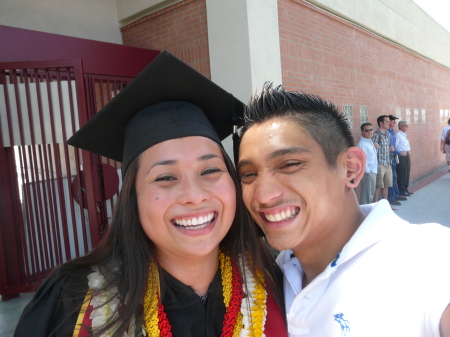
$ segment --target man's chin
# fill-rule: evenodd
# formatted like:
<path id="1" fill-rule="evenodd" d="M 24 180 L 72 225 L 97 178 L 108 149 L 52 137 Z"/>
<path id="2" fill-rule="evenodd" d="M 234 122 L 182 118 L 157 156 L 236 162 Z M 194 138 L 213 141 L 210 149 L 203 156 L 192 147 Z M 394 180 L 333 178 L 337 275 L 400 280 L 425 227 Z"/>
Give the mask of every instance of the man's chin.
<path id="1" fill-rule="evenodd" d="M 285 239 L 280 237 L 280 235 L 268 235 L 266 234 L 267 241 L 271 247 L 275 249 L 280 251 L 285 250 L 292 249 L 291 244 L 286 240 Z"/>

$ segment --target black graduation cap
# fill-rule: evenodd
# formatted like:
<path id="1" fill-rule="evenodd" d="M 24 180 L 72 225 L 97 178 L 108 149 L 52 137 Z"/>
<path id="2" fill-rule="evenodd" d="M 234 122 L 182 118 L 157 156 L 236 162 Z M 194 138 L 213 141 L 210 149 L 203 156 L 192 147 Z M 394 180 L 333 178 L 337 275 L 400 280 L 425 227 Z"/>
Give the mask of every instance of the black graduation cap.
<path id="1" fill-rule="evenodd" d="M 239 100 L 204 76 L 166 51 L 163 51 L 131 82 L 101 110 L 95 115 L 68 140 L 68 144 L 112 159 L 122 163 L 123 175 L 131 161 L 148 148 L 163 141 L 178 138 L 190 136 L 203 136 L 211 139 L 219 143 L 233 132 L 233 125 L 242 125 L 244 104 Z"/>

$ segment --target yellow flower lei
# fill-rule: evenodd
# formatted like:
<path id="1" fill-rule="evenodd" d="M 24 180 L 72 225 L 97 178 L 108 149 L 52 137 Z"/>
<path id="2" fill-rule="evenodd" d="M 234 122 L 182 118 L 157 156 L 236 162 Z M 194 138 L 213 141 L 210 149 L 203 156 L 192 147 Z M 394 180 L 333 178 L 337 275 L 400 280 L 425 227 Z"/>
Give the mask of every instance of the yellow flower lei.
<path id="1" fill-rule="evenodd" d="M 246 336 L 257 337 L 264 337 L 264 327 L 267 313 L 266 306 L 267 293 L 263 286 L 256 281 L 247 265 L 241 264 L 241 268 L 245 276 L 247 283 L 247 287 L 251 294 L 243 299 L 241 305 L 241 311 L 238 315 L 233 332 L 233 337 L 242 337 Z M 161 332 L 158 325 L 159 280 L 156 263 L 152 262 L 149 267 L 147 288 L 144 297 L 144 331 L 151 337 L 160 337 Z M 232 292 L 232 266 L 230 257 L 219 251 L 219 258 L 222 277 L 222 283 L 225 308 L 229 306 Z M 257 276 L 263 280 L 262 273 Z M 245 286 L 243 283 L 243 289 L 245 292 Z"/>
<path id="2" fill-rule="evenodd" d="M 251 295 L 244 298 L 241 304 L 241 308 L 243 327 L 240 333 L 240 337 L 244 337 L 248 336 L 255 337 L 265 337 L 264 329 L 267 313 L 266 303 L 267 297 L 267 293 L 263 285 L 257 282 L 253 276 L 247 264 L 241 267 L 244 271 L 246 277 L 247 287 Z M 263 276 L 259 271 L 257 276 L 262 280 L 264 280 Z"/>

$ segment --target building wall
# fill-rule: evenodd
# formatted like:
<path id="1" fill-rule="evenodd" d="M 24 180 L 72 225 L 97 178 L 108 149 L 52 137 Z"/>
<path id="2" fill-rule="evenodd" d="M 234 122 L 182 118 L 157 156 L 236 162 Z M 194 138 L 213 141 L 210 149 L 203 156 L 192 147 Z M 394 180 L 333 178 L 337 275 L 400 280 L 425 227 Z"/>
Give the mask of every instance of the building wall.
<path id="1" fill-rule="evenodd" d="M 244 102 L 248 102 L 251 95 L 257 88 L 261 88 L 264 82 L 269 80 L 278 84 L 282 83 L 278 21 L 277 0 L 250 0 L 228 1 L 206 0 L 211 73 L 213 81 L 237 97 Z"/>
<path id="2" fill-rule="evenodd" d="M 353 117 L 353 133 L 357 142 L 360 137 L 360 107 L 367 108 L 369 121 L 376 126 L 376 119 L 379 115 L 386 114 L 400 115 L 402 119 L 406 118 L 407 108 L 410 112 L 408 137 L 411 145 L 411 158 L 412 162 L 411 181 L 418 180 L 442 167 L 445 163 L 444 157 L 439 151 L 439 137 L 448 117 L 441 116 L 440 110 L 450 108 L 450 92 L 447 87 L 450 82 L 450 70 L 375 35 L 309 4 L 301 0 L 279 0 L 279 9 L 280 37 L 283 83 L 287 89 L 303 91 L 320 95 L 324 98 L 333 101 L 341 110 L 344 106 L 351 106 Z M 421 118 L 425 110 L 425 121 Z M 417 110 L 417 120 L 414 119 Z"/>
<path id="3" fill-rule="evenodd" d="M 33 0 L 0 0 L 0 25 L 62 35 L 120 44 L 122 43 L 121 33 L 118 24 L 116 4 L 114 0 L 76 1 L 42 0 L 37 1 Z"/>
<path id="4" fill-rule="evenodd" d="M 118 19 L 121 25 L 124 26 L 148 15 L 182 1 L 184 0 L 115 0 L 117 8 L 117 13 Z"/>
<path id="5" fill-rule="evenodd" d="M 209 62 L 209 53 L 207 28 L 206 7 L 205 0 L 185 0 L 146 16 L 136 21 L 121 28 L 124 44 L 136 47 L 168 51 L 210 79 L 211 77 Z"/>
<path id="6" fill-rule="evenodd" d="M 450 68 L 450 33 L 441 26 L 418 6 L 411 0 L 305 0 L 351 21 L 401 45 Z"/>

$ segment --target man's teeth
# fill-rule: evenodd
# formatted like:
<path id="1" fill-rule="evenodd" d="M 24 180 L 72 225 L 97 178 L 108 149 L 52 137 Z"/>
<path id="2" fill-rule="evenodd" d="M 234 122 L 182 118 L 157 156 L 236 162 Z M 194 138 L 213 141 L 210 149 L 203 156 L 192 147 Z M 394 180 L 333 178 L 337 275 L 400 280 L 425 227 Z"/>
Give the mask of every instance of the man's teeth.
<path id="1" fill-rule="evenodd" d="M 294 217 L 299 211 L 298 209 L 288 209 L 275 214 L 268 214 L 264 213 L 266 219 L 270 222 L 274 222 L 281 221 Z"/>
<path id="2" fill-rule="evenodd" d="M 212 211 L 212 213 L 202 216 L 192 218 L 184 219 L 174 219 L 174 222 L 177 227 L 182 228 L 191 229 L 195 229 L 195 230 L 203 228 L 209 225 L 214 217 L 214 213 Z"/>

